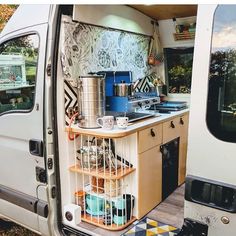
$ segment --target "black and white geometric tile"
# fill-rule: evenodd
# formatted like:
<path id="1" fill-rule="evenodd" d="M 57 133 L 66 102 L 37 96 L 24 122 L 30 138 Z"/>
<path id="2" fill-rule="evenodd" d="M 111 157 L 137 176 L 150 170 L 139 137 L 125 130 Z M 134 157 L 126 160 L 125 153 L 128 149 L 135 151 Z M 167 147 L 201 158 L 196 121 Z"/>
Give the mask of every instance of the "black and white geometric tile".
<path id="1" fill-rule="evenodd" d="M 64 86 L 65 102 L 65 120 L 66 126 L 68 126 L 70 121 L 69 114 L 69 108 L 76 108 L 74 107 L 78 106 L 77 100 L 77 96 L 76 89 L 72 87 L 68 81 L 64 80 Z"/>
<path id="2" fill-rule="evenodd" d="M 150 81 L 148 77 L 149 76 L 145 76 L 145 77 L 141 79 L 136 82 L 138 84 L 134 86 L 136 87 L 135 92 L 150 92 L 150 87 L 149 83 L 150 85 Z"/>

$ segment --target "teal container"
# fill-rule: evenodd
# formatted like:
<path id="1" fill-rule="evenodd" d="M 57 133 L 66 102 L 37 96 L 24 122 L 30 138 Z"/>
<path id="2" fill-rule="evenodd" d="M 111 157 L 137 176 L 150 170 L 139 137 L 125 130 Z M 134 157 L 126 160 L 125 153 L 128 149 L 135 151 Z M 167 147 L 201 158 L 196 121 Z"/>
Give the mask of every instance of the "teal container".
<path id="1" fill-rule="evenodd" d="M 86 198 L 86 202 L 87 206 L 86 208 L 86 212 L 92 215 L 98 216 L 96 215 L 102 215 L 104 214 L 105 206 L 105 200 L 102 198 L 95 196 L 91 195 L 87 195 Z"/>
<path id="2" fill-rule="evenodd" d="M 122 196 L 118 198 L 114 201 L 114 204 L 115 208 L 120 209 L 120 210 L 125 209 L 126 205 L 126 203 L 125 198 L 124 200 Z"/>
<path id="3" fill-rule="evenodd" d="M 126 216 L 113 215 L 113 222 L 118 225 L 124 225 L 127 221 L 126 220 Z"/>

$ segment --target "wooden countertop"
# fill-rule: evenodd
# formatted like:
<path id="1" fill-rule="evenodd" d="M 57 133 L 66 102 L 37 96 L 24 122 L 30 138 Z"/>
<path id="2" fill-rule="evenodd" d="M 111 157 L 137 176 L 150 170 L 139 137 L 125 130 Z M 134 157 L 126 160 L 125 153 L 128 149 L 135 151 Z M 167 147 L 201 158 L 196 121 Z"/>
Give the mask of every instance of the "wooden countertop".
<path id="1" fill-rule="evenodd" d="M 157 116 L 152 117 L 131 123 L 129 123 L 129 126 L 125 129 L 120 129 L 115 125 L 113 129 L 111 130 L 106 130 L 101 128 L 93 129 L 85 129 L 79 128 L 77 124 L 72 124 L 71 127 L 72 128 L 66 127 L 66 131 L 69 131 L 76 134 L 82 134 L 94 136 L 98 137 L 111 138 L 121 138 L 129 135 L 141 130 L 145 129 L 172 119 L 177 116 L 180 116 L 188 113 L 190 109 L 184 109 L 184 110 L 172 112 L 169 114 L 161 113 L 163 114 L 156 113 Z"/>

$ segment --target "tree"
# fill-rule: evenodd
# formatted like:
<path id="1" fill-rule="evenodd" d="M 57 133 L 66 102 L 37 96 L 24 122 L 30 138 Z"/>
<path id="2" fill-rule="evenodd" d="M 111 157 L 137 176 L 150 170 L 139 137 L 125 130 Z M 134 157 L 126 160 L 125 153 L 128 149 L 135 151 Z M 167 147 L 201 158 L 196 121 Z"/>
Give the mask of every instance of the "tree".
<path id="1" fill-rule="evenodd" d="M 216 99 L 218 99 L 219 87 L 221 87 L 221 90 L 225 92 L 224 99 L 224 104 L 226 107 L 232 104 L 236 103 L 236 95 L 235 91 L 236 83 L 236 50 L 232 48 L 225 48 L 223 49 L 222 49 L 212 53 L 211 56 L 210 72 L 209 77 L 212 88 L 217 88 L 216 95 Z M 214 103 L 218 104 L 218 100 Z"/>
<path id="2" fill-rule="evenodd" d="M 16 9 L 17 9 L 18 5 L 14 5 L 0 4 L 0 30 L 1 32 L 7 22 L 13 14 Z"/>

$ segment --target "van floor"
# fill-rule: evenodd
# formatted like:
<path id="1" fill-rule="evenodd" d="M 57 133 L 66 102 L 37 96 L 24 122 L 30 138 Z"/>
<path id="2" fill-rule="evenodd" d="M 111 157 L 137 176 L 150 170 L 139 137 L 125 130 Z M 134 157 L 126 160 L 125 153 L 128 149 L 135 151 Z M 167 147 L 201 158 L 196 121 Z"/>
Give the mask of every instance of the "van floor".
<path id="1" fill-rule="evenodd" d="M 184 216 L 184 189 L 185 185 L 184 184 L 179 187 L 166 199 L 156 207 L 147 214 L 146 217 L 161 222 L 180 228 L 182 227 Z M 119 236 L 123 234 L 124 232 L 128 231 L 128 229 L 133 227 L 133 225 L 131 225 L 125 229 L 121 231 L 109 231 L 81 221 L 80 226 L 84 228 L 85 228 L 98 235 L 105 236 Z"/>

